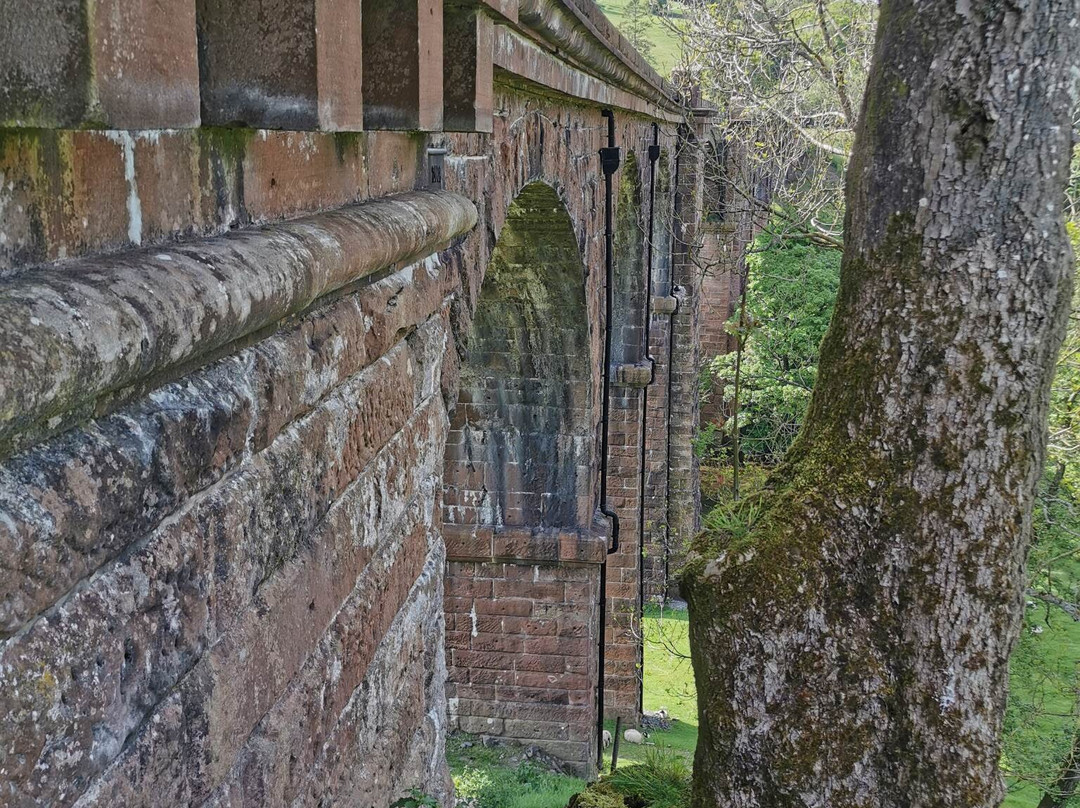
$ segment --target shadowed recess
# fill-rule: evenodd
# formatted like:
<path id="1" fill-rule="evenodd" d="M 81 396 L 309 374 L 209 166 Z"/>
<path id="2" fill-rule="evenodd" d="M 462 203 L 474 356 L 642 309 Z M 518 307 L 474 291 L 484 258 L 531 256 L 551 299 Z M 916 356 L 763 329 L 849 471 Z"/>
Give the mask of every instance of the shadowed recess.
<path id="1" fill-rule="evenodd" d="M 588 484 L 591 432 L 589 425 L 589 355 L 583 267 L 571 221 L 555 191 L 541 182 L 526 186 L 511 206 L 485 278 L 468 340 L 459 398 L 447 450 L 445 520 L 448 524 L 535 527 L 578 527 L 588 525 L 592 507 Z"/>

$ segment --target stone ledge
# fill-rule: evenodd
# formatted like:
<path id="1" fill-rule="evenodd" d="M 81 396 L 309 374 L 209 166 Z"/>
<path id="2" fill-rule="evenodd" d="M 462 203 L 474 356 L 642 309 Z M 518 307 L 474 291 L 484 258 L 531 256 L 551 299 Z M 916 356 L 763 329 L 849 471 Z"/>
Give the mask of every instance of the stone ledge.
<path id="1" fill-rule="evenodd" d="M 656 102 L 655 96 L 646 96 L 601 77 L 597 77 L 566 62 L 551 54 L 538 43 L 505 26 L 496 25 L 494 39 L 494 61 L 496 80 L 500 79 L 499 69 L 516 77 L 571 97 L 584 100 L 602 106 L 611 106 L 654 117 L 669 123 L 682 122 L 684 112 L 673 106 L 669 108 Z"/>
<path id="2" fill-rule="evenodd" d="M 674 87 L 662 79 L 651 66 L 618 31 L 592 0 L 519 0 L 518 17 L 521 24 L 560 53 L 569 55 L 573 60 L 606 81 L 670 110 L 682 106 Z"/>
<path id="3" fill-rule="evenodd" d="M 316 300 L 381 269 L 400 266 L 433 253 L 476 225 L 477 211 L 471 200 L 448 192 L 414 192 L 289 222 L 165 249 L 76 262 L 46 272 L 15 278 L 0 287 L 0 455 L 23 442 L 16 440 L 24 430 L 53 432 L 73 409 L 91 411 L 97 398 L 210 354 L 306 309 Z"/>
<path id="4" fill-rule="evenodd" d="M 563 563 L 601 564 L 606 556 L 607 536 L 595 530 L 515 527 L 489 527 L 443 524 L 442 531 L 447 549 L 447 559 L 453 561 L 498 561 L 557 564 Z"/>

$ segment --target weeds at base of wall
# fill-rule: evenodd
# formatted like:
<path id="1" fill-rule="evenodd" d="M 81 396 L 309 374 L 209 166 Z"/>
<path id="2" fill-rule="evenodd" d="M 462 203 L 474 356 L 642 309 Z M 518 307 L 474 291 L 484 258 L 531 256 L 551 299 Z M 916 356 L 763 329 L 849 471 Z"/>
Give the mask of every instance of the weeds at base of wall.
<path id="1" fill-rule="evenodd" d="M 391 804 L 390 808 L 438 808 L 438 801 L 433 797 L 415 788 L 410 791 L 409 796 L 400 799 Z"/>
<path id="2" fill-rule="evenodd" d="M 544 756 L 520 745 L 455 731 L 447 737 L 447 759 L 454 782 L 457 808 L 564 808 L 572 796 L 586 788 L 586 781 L 550 769 Z"/>
<path id="3" fill-rule="evenodd" d="M 604 778 L 570 800 L 567 808 L 689 808 L 691 788 L 691 767 L 685 757 L 675 750 L 658 747 L 646 750 L 644 762 L 622 768 Z"/>

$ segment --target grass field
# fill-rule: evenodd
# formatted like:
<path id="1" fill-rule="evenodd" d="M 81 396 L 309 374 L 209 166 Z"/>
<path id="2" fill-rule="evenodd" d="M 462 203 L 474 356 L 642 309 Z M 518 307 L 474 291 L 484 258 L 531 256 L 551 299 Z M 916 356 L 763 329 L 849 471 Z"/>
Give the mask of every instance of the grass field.
<path id="1" fill-rule="evenodd" d="M 680 35 L 671 29 L 671 25 L 677 26 L 683 15 L 683 8 L 681 4 L 669 1 L 667 19 L 650 14 L 646 35 L 652 46 L 649 58 L 654 68 L 666 77 L 677 64 L 681 48 Z M 627 0 L 598 0 L 597 4 L 608 18 L 626 35 L 625 29 L 626 21 L 625 9 L 628 4 Z"/>
<path id="2" fill-rule="evenodd" d="M 1077 661 L 1080 657 L 1080 624 L 1056 607 L 1045 608 L 1041 605 L 1027 613 L 1027 627 L 1042 626 L 1044 631 L 1038 635 L 1024 635 L 1014 654 L 1011 665 L 1010 697 L 1031 708 L 1031 717 L 1019 728 L 1018 747 L 1029 752 L 1045 747 L 1056 747 L 1063 758 L 1067 751 L 1075 727 L 1074 708 Z M 1003 808 L 1036 808 L 1042 797 L 1041 789 L 1031 785 L 1007 779 L 1010 789 Z M 1006 760 L 1006 765 L 1033 766 L 1033 761 L 1019 760 L 1014 762 Z M 1051 773 L 1056 769 L 1050 759 Z"/>
<path id="3" fill-rule="evenodd" d="M 680 752 L 692 761 L 698 735 L 696 694 L 689 657 L 688 616 L 686 611 L 666 610 L 662 612 L 656 607 L 648 607 L 643 622 L 645 640 L 644 665 L 643 707 L 648 713 L 664 707 L 673 719 L 671 731 L 652 731 L 648 742 Z M 645 747 L 624 742 L 620 746 L 618 765 L 638 763 L 644 759 Z M 612 749 L 605 755 L 605 770 L 609 770 Z M 606 722 L 605 726 L 614 734 L 614 722 Z"/>

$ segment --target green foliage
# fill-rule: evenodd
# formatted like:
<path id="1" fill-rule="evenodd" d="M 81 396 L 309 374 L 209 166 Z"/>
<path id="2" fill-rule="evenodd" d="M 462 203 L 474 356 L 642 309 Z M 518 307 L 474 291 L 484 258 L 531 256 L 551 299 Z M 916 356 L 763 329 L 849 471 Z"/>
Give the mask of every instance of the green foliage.
<path id="1" fill-rule="evenodd" d="M 737 546 L 740 541 L 748 537 L 752 528 L 760 513 L 760 507 L 756 501 L 744 498 L 734 502 L 720 502 L 707 513 L 703 519 L 705 531 L 712 533 L 721 534 L 727 538 L 730 546 Z"/>
<path id="2" fill-rule="evenodd" d="M 616 791 L 606 782 L 598 782 L 592 784 L 583 792 L 572 798 L 569 804 L 570 808 L 626 808 L 626 804 L 621 794 Z"/>
<path id="3" fill-rule="evenodd" d="M 415 788 L 410 791 L 410 796 L 398 800 L 391 804 L 391 808 L 438 808 L 438 801 L 433 797 Z"/>
<path id="4" fill-rule="evenodd" d="M 1060 607 L 1036 598 L 1037 607 L 1026 610 L 1024 630 L 1010 660 L 1010 692 L 1004 724 L 1002 768 L 1009 776 L 1008 808 L 1035 808 L 1045 793 L 1056 794 L 1058 782 L 1071 754 L 1080 723 L 1080 625 Z M 1080 600 L 1080 287 L 1071 302 L 1070 319 L 1051 392 L 1046 470 L 1039 486 L 1033 514 L 1033 544 L 1027 565 L 1031 590 L 1074 605 Z M 1072 221 L 1068 226 L 1075 253 L 1080 253 L 1080 232 Z M 1071 808 L 1080 808 L 1080 798 L 1074 797 L 1065 804 Z"/>
<path id="5" fill-rule="evenodd" d="M 511 769 L 494 766 L 479 767 L 469 766 L 454 777 L 455 791 L 459 798 L 474 799 L 476 808 L 540 808 L 544 806 L 565 805 L 570 796 L 582 788 L 582 781 L 549 772 L 527 761 Z"/>
<path id="6" fill-rule="evenodd" d="M 570 797 L 584 789 L 584 781 L 577 778 L 550 772 L 530 761 L 520 761 L 522 750 L 517 746 L 495 747 L 484 746 L 477 737 L 454 733 L 447 740 L 447 758 L 458 798 L 470 800 L 475 808 L 549 808 L 566 805 Z"/>
<path id="7" fill-rule="evenodd" d="M 652 43 L 648 35 L 650 10 L 644 0 L 628 0 L 623 10 L 624 21 L 621 27 L 621 32 L 638 52 L 647 59 L 651 59 L 652 53 Z"/>
<path id="8" fill-rule="evenodd" d="M 693 436 L 691 440 L 692 449 L 696 457 L 704 463 L 720 463 L 726 458 L 727 453 L 721 441 L 723 433 L 721 426 L 715 423 L 708 423 L 701 427 Z"/>
<path id="9" fill-rule="evenodd" d="M 685 4 L 671 0 L 658 0 L 647 4 L 648 14 L 643 15 L 642 24 L 639 28 L 639 36 L 646 40 L 648 52 L 647 57 L 656 69 L 665 75 L 679 63 L 682 46 L 681 38 L 677 30 L 685 13 Z M 628 29 L 630 14 L 628 7 L 633 0 L 599 0 L 598 5 L 604 13 L 619 29 L 624 36 L 631 39 Z M 642 4 L 644 0 L 637 0 Z"/>
<path id="10" fill-rule="evenodd" d="M 1045 793 L 1056 794 L 1058 780 L 1068 760 L 1080 725 L 1080 624 L 1062 609 L 1031 594 L 1029 601 L 1037 605 L 1027 608 L 1020 640 L 1010 659 L 1010 691 L 1004 723 L 1002 767 L 1008 777 L 1010 794 L 1005 804 L 1010 808 L 1036 807 Z M 1080 501 L 1062 473 L 1069 463 L 1049 466 L 1040 485 L 1033 515 L 1033 545 L 1028 568 L 1032 593 L 1044 593 L 1074 605 L 1080 590 Z M 1072 808 L 1080 808 L 1080 798 L 1065 803 Z"/>
<path id="11" fill-rule="evenodd" d="M 627 803 L 642 808 L 688 808 L 690 803 L 691 769 L 686 759 L 675 751 L 656 747 L 647 747 L 644 760 L 641 764 L 620 768 L 604 781 L 626 797 Z"/>
<path id="12" fill-rule="evenodd" d="M 1055 791 L 1055 785 L 1070 752 L 1077 727 L 1077 655 L 1080 650 L 1080 626 L 1058 608 L 1042 606 L 1028 610 L 1020 640 L 1010 660 L 1010 693 L 1004 724 L 1002 768 L 1008 776 L 1012 805 L 1036 805 L 1044 793 Z M 1032 633 L 1035 627 L 1042 628 L 1041 634 Z"/>
<path id="13" fill-rule="evenodd" d="M 739 433 L 741 453 L 749 459 L 770 464 L 778 461 L 800 431 L 817 373 L 819 347 L 831 317 L 839 285 L 840 253 L 803 242 L 786 242 L 780 246 L 756 252 L 748 258 L 747 322 L 740 328 L 737 316 L 728 326 L 743 341 L 739 398 Z M 735 354 L 729 354 L 713 359 L 711 372 L 724 381 L 725 395 L 734 396 Z"/>
<path id="14" fill-rule="evenodd" d="M 1049 423 L 1048 464 L 1063 467 L 1063 480 L 1075 491 L 1080 491 L 1080 284 L 1076 285 L 1071 303 L 1068 326 L 1051 392 Z M 1068 229 L 1073 246 L 1074 254 L 1080 255 L 1080 227 L 1069 221 Z"/>

